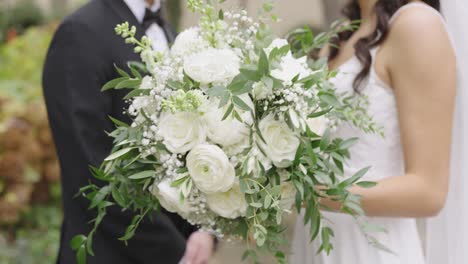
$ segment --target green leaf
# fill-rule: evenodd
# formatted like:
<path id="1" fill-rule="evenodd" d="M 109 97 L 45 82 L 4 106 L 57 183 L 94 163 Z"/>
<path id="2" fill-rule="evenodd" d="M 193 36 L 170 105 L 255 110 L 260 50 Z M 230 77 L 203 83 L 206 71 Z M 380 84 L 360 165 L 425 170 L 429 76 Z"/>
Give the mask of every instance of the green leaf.
<path id="1" fill-rule="evenodd" d="M 329 108 L 325 110 L 313 113 L 307 116 L 310 118 L 314 118 L 322 116 L 328 113 L 332 110 L 333 110 L 332 106 L 331 108 Z"/>
<path id="2" fill-rule="evenodd" d="M 128 79 L 123 81 L 116 85 L 115 89 L 134 88 L 132 89 L 138 88 L 141 84 L 141 80 L 135 79 Z"/>
<path id="3" fill-rule="evenodd" d="M 256 208 L 262 208 L 262 204 L 257 202 L 253 202 L 255 203 L 250 203 L 250 206 Z"/>
<path id="4" fill-rule="evenodd" d="M 108 156 L 104 161 L 111 161 L 116 159 L 128 153 L 134 149 L 134 147 L 128 147 L 130 148 L 125 148 L 115 152 Z"/>
<path id="5" fill-rule="evenodd" d="M 331 106 L 336 107 L 340 107 L 341 105 L 340 103 L 334 94 L 328 93 L 319 93 L 319 96 L 320 100 L 326 103 Z"/>
<path id="6" fill-rule="evenodd" d="M 234 104 L 242 109 L 242 110 L 247 111 L 252 111 L 252 110 L 241 98 L 237 96 L 233 96 L 232 99 Z"/>
<path id="7" fill-rule="evenodd" d="M 78 235 L 74 236 L 70 243 L 71 248 L 76 251 L 77 250 L 84 244 L 87 239 L 87 237 L 83 235 L 79 234 L 81 235 Z"/>
<path id="8" fill-rule="evenodd" d="M 358 186 L 365 188 L 371 188 L 376 186 L 378 184 L 375 182 L 367 181 L 364 181 L 356 183 Z"/>
<path id="9" fill-rule="evenodd" d="M 223 121 L 229 117 L 229 116 L 232 112 L 234 108 L 234 104 L 230 104 L 223 117 L 222 120 Z"/>
<path id="10" fill-rule="evenodd" d="M 223 86 L 215 86 L 213 87 L 208 89 L 207 93 L 209 96 L 213 96 L 218 97 L 222 96 L 228 92 L 227 88 Z"/>
<path id="11" fill-rule="evenodd" d="M 260 80 L 262 76 L 258 71 L 257 69 L 241 68 L 240 70 L 241 74 L 246 78 L 244 79 L 250 80 L 256 82 Z"/>
<path id="12" fill-rule="evenodd" d="M 112 191 L 112 196 L 114 200 L 119 206 L 124 207 L 126 206 L 125 199 L 123 195 L 122 195 L 118 189 L 119 188 L 113 188 Z"/>
<path id="13" fill-rule="evenodd" d="M 262 48 L 261 54 L 260 52 L 260 57 L 258 67 L 258 71 L 262 76 L 268 74 L 270 70 L 269 67 L 269 63 L 268 58 L 264 50 Z"/>
<path id="14" fill-rule="evenodd" d="M 131 239 L 135 234 L 136 229 L 135 231 L 134 227 L 130 226 L 129 227 L 130 229 L 127 228 L 126 232 L 125 232 L 124 236 L 120 237 L 119 240 L 122 241 L 127 241 Z"/>
<path id="15" fill-rule="evenodd" d="M 115 88 L 118 84 L 129 79 L 126 77 L 122 77 L 115 79 L 108 82 L 101 88 L 101 91 L 104 91 Z"/>
<path id="16" fill-rule="evenodd" d="M 114 65 L 114 66 L 118 73 L 123 77 L 131 78 L 130 77 L 130 75 L 126 72 L 120 68 L 115 64 Z"/>
<path id="17" fill-rule="evenodd" d="M 357 143 L 360 140 L 357 138 L 350 138 L 352 139 L 343 140 L 345 141 L 341 142 L 339 148 L 344 150 L 348 149 Z"/>
<path id="18" fill-rule="evenodd" d="M 128 64 L 128 65 L 141 73 L 148 73 L 148 71 L 146 67 L 142 62 L 134 61 L 130 61 Z"/>
<path id="19" fill-rule="evenodd" d="M 171 183 L 171 187 L 177 187 L 179 186 L 189 179 L 189 176 L 184 176 L 186 177 L 183 177 L 174 181 Z"/>
<path id="20" fill-rule="evenodd" d="M 331 140 L 331 136 L 330 131 L 328 128 L 324 133 L 321 140 L 320 145 L 320 149 L 323 150 L 327 149 L 329 145 Z"/>
<path id="21" fill-rule="evenodd" d="M 136 180 L 148 178 L 156 176 L 155 175 L 155 171 L 151 170 L 146 170 L 148 171 L 143 171 L 132 175 L 127 178 L 131 179 Z"/>
<path id="22" fill-rule="evenodd" d="M 266 195 L 264 201 L 264 208 L 267 209 L 270 207 L 272 201 L 272 197 L 270 195 Z"/>
<path id="23" fill-rule="evenodd" d="M 80 264 L 86 264 L 86 249 L 84 245 L 82 245 L 78 250 L 76 255 L 77 263 Z"/>
<path id="24" fill-rule="evenodd" d="M 142 79 L 142 76 L 138 70 L 134 67 L 133 66 L 132 64 L 128 63 L 128 67 L 129 67 L 133 76 L 138 79 Z"/>
<path id="25" fill-rule="evenodd" d="M 113 116 L 108 116 L 111 121 L 116 125 L 119 127 L 123 127 L 128 128 L 129 126 L 129 125 L 112 117 Z"/>
<path id="26" fill-rule="evenodd" d="M 227 92 L 221 96 L 220 101 L 218 108 L 221 108 L 225 106 L 229 101 L 231 97 L 231 94 Z"/>
<path id="27" fill-rule="evenodd" d="M 370 169 L 370 167 L 368 167 L 363 169 L 362 169 L 355 173 L 353 176 L 339 184 L 339 187 L 343 188 L 347 186 L 349 186 L 353 184 L 362 178 Z"/>
<path id="28" fill-rule="evenodd" d="M 91 233 L 86 241 L 86 249 L 89 255 L 94 256 L 94 252 L 92 248 L 93 237 L 93 233 Z"/>
<path id="29" fill-rule="evenodd" d="M 221 20 L 224 20 L 224 11 L 221 9 L 220 9 L 218 14 L 218 18 Z"/>
<path id="30" fill-rule="evenodd" d="M 253 83 L 252 81 L 246 81 L 248 82 L 244 82 L 242 86 L 238 85 L 240 86 L 232 87 L 232 90 L 230 86 L 230 90 L 233 95 L 240 95 L 248 93 L 252 91 Z"/>
<path id="31" fill-rule="evenodd" d="M 293 180 L 293 183 L 296 188 L 296 189 L 300 195 L 302 201 L 304 198 L 304 188 L 303 184 L 299 181 L 297 180 Z"/>
<path id="32" fill-rule="evenodd" d="M 149 89 L 134 89 L 128 93 L 123 99 L 130 99 L 139 96 L 147 96 L 149 95 L 151 90 Z"/>
<path id="33" fill-rule="evenodd" d="M 111 186 L 109 185 L 102 187 L 96 194 L 93 198 L 89 207 L 89 209 L 95 208 L 96 207 L 102 202 L 103 202 L 106 197 L 111 191 Z"/>

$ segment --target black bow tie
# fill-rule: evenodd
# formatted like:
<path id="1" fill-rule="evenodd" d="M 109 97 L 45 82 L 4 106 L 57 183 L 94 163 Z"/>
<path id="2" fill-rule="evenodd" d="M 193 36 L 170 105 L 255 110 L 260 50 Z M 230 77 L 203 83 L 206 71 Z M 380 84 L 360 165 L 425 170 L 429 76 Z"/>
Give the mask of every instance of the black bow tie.
<path id="1" fill-rule="evenodd" d="M 154 12 L 147 8 L 145 12 L 145 15 L 143 20 L 142 25 L 145 30 L 148 30 L 153 23 L 155 23 L 161 27 L 164 27 L 165 22 L 162 16 L 161 9 L 158 9 L 158 10 Z"/>

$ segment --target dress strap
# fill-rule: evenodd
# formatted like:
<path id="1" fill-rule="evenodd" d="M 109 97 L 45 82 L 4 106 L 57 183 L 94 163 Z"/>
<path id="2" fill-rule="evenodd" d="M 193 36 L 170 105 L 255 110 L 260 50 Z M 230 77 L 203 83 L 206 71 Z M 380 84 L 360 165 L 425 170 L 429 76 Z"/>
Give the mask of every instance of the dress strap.
<path id="1" fill-rule="evenodd" d="M 411 2 L 401 7 L 394 13 L 389 22 L 391 24 L 393 23 L 404 10 L 411 8 L 424 8 L 429 10 L 432 12 L 436 13 L 442 20 L 445 24 L 445 21 L 443 17 L 440 12 L 435 9 L 429 5 L 425 3 L 421 2 Z"/>

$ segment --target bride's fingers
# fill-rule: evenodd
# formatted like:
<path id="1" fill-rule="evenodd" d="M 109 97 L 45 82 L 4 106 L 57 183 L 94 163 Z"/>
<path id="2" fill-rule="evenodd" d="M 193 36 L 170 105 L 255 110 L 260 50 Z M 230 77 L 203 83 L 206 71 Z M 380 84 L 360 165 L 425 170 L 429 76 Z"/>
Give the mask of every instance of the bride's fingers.
<path id="1" fill-rule="evenodd" d="M 196 243 L 187 243 L 187 246 L 184 257 L 182 259 L 181 263 L 184 264 L 196 264 L 194 261 L 197 255 L 198 249 L 198 244 Z"/>

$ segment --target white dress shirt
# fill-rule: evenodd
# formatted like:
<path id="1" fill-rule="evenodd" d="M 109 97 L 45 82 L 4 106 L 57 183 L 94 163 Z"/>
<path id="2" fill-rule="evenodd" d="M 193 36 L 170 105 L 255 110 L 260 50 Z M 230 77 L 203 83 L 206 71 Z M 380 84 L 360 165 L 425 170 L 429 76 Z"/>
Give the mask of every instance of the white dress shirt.
<path id="1" fill-rule="evenodd" d="M 152 42 L 154 51 L 164 52 L 169 49 L 169 44 L 163 29 L 154 22 L 148 29 L 145 33 L 149 38 Z M 142 24 L 145 14 L 146 8 L 148 8 L 154 12 L 161 8 L 161 0 L 155 0 L 154 4 L 151 6 L 148 5 L 145 0 L 124 0 L 124 1 L 135 16 L 138 22 Z"/>

